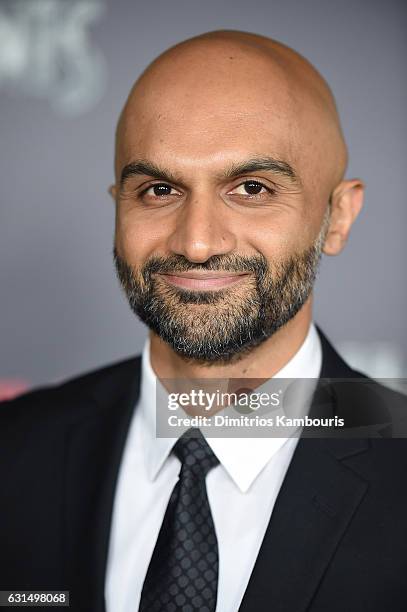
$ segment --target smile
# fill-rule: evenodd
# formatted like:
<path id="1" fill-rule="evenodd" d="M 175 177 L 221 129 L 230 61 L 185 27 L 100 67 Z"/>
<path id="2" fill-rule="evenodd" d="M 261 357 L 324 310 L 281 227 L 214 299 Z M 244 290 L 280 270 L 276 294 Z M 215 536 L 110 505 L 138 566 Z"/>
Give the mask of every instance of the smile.
<path id="1" fill-rule="evenodd" d="M 158 274 L 158 276 L 170 285 L 190 290 L 198 291 L 211 290 L 218 290 L 238 283 L 245 279 L 249 274 L 245 273 L 241 274 L 231 274 L 211 272 L 203 274 L 191 272 L 190 273 L 170 274 Z"/>

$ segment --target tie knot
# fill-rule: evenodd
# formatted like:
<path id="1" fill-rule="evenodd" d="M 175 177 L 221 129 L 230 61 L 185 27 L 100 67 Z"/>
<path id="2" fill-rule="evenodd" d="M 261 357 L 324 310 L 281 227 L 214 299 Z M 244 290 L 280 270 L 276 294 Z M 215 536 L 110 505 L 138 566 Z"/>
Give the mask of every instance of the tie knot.
<path id="1" fill-rule="evenodd" d="M 201 475 L 205 476 L 211 468 L 219 464 L 219 460 L 213 452 L 198 428 L 190 428 L 180 437 L 174 446 L 173 451 L 182 464 L 183 469 L 188 469 L 196 475 Z"/>

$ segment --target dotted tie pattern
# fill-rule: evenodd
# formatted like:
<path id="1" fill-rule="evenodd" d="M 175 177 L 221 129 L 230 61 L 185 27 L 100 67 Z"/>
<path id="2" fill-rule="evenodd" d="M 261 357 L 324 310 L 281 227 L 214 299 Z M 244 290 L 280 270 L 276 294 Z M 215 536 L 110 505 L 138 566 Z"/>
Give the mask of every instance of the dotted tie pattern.
<path id="1" fill-rule="evenodd" d="M 172 492 L 142 590 L 139 612 L 215 612 L 217 595 L 218 569 L 218 545 L 206 489 L 205 478 L 209 470 L 219 463 L 199 429 L 193 428 L 182 434 L 172 450 L 182 463 L 179 479 Z"/>

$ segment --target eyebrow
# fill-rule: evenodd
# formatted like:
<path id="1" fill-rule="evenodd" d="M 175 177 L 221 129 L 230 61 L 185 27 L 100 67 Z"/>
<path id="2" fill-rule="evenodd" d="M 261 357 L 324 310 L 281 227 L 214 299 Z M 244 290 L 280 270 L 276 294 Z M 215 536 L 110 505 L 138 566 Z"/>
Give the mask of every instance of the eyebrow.
<path id="1" fill-rule="evenodd" d="M 160 180 L 166 181 L 172 183 L 179 183 L 180 181 L 167 169 L 158 167 L 156 164 L 145 160 L 138 160 L 128 164 L 122 169 L 120 180 L 120 185 L 123 186 L 126 180 L 130 177 L 136 175 L 145 175 Z"/>
<path id="2" fill-rule="evenodd" d="M 292 182 L 299 185 L 301 182 L 299 177 L 292 166 L 287 162 L 270 157 L 256 157 L 238 164 L 233 164 L 228 170 L 226 174 L 227 178 L 234 178 L 242 174 L 247 174 L 258 171 L 268 171 L 287 178 Z"/>
<path id="3" fill-rule="evenodd" d="M 223 178 L 235 178 L 243 174 L 248 174 L 257 171 L 267 171 L 287 178 L 294 184 L 299 185 L 301 182 L 293 167 L 287 162 L 270 157 L 255 157 L 241 163 L 233 164 L 224 173 Z M 179 178 L 165 168 L 161 168 L 152 162 L 145 160 L 137 160 L 126 165 L 121 172 L 120 183 L 122 187 L 128 178 L 135 175 L 144 175 L 171 183 L 180 183 Z"/>

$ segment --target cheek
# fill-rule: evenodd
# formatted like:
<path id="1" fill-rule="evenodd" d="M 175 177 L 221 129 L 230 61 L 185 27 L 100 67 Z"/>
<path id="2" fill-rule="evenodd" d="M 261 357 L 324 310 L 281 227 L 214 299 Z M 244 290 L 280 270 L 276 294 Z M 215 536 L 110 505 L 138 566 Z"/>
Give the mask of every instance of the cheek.
<path id="1" fill-rule="evenodd" d="M 284 258 L 308 248 L 313 241 L 314 233 L 312 221 L 297 214 L 288 214 L 275 219 L 265 218 L 255 223 L 248 223 L 244 230 L 246 238 L 252 248 L 261 253 L 268 259 L 279 258 Z"/>
<path id="2" fill-rule="evenodd" d="M 144 215 L 134 211 L 119 211 L 116 216 L 115 231 L 115 246 L 128 262 L 134 265 L 139 265 L 150 256 L 160 254 L 163 250 L 162 246 L 165 242 L 166 237 L 168 233 L 168 229 L 164 223 L 158 223 L 148 215 Z"/>

